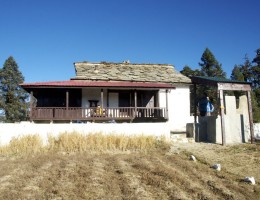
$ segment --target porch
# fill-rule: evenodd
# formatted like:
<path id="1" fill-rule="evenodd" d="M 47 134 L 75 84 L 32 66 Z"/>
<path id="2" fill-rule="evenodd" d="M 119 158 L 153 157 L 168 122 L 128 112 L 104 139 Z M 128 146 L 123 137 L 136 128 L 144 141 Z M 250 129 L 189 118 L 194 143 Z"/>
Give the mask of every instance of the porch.
<path id="1" fill-rule="evenodd" d="M 83 122 L 90 121 L 102 121 L 104 122 L 113 120 L 117 121 L 142 122 L 154 121 L 159 122 L 167 121 L 168 117 L 167 116 L 166 108 L 158 107 L 146 108 L 148 107 L 116 107 L 118 108 L 112 107 L 107 108 L 89 107 L 33 107 L 30 113 L 31 120 L 35 121 L 39 120 L 40 121 L 44 120 L 49 121 L 66 121 L 75 122 L 79 121 Z"/>

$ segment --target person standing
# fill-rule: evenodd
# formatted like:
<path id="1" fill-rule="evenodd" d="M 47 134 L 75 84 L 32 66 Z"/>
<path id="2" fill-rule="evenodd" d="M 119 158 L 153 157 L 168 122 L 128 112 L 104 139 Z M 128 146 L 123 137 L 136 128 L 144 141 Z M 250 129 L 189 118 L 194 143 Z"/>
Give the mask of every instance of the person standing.
<path id="1" fill-rule="evenodd" d="M 203 96 L 199 102 L 198 106 L 199 108 L 200 116 L 206 116 L 207 112 L 207 105 L 208 101 L 207 98 L 207 94 L 205 93 L 203 93 Z"/>
<path id="2" fill-rule="evenodd" d="M 213 105 L 209 99 L 209 96 L 208 98 L 207 93 L 204 93 L 202 98 L 199 102 L 199 108 L 200 116 L 211 116 L 211 114 L 214 110 L 214 106 Z"/>
<path id="3" fill-rule="evenodd" d="M 207 97 L 207 107 L 206 111 L 207 109 L 206 116 L 211 116 L 211 114 L 214 110 L 214 107 L 209 97 Z"/>

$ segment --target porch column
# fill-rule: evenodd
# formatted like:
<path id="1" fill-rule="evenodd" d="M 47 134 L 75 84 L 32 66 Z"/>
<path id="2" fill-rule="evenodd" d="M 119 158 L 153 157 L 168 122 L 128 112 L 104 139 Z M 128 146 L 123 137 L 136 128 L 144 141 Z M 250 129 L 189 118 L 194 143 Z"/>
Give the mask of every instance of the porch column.
<path id="1" fill-rule="evenodd" d="M 107 104 L 106 105 L 108 109 L 109 106 L 109 90 L 107 90 L 107 93 L 106 98 Z"/>
<path id="2" fill-rule="evenodd" d="M 103 104 L 104 96 L 103 89 L 101 89 L 101 106 L 100 104 L 102 111 L 103 109 Z"/>
<path id="3" fill-rule="evenodd" d="M 70 92 L 66 91 L 66 110 L 68 110 L 69 104 L 69 93 Z"/>
<path id="4" fill-rule="evenodd" d="M 134 94 L 134 103 L 135 111 L 135 115 L 133 116 L 137 116 L 137 92 L 135 89 Z"/>
<path id="5" fill-rule="evenodd" d="M 196 94 L 197 86 L 198 85 L 194 84 L 194 92 L 193 96 L 194 100 L 194 121 L 195 123 L 194 128 L 197 122 L 197 100 L 196 102 L 197 97 Z"/>
<path id="6" fill-rule="evenodd" d="M 226 145 L 226 141 L 225 128 L 224 112 L 224 103 L 223 90 L 219 90 L 220 100 L 220 108 L 221 120 L 221 124 L 222 140 L 222 145 Z"/>
<path id="7" fill-rule="evenodd" d="M 168 120 L 168 89 L 166 89 L 166 117 Z"/>
<path id="8" fill-rule="evenodd" d="M 66 119 L 69 115 L 68 113 L 69 103 L 69 93 L 70 92 L 66 91 Z"/>
<path id="9" fill-rule="evenodd" d="M 31 121 L 32 121 L 32 117 L 33 107 L 33 100 L 34 102 L 33 97 L 33 91 L 31 91 L 30 94 L 30 111 L 29 116 Z"/>
<path id="10" fill-rule="evenodd" d="M 254 132 L 253 121 L 252 108 L 252 104 L 251 95 L 250 91 L 247 91 L 247 99 L 248 103 L 249 119 L 250 126 L 251 140 L 251 144 L 255 143 L 254 142 Z"/>

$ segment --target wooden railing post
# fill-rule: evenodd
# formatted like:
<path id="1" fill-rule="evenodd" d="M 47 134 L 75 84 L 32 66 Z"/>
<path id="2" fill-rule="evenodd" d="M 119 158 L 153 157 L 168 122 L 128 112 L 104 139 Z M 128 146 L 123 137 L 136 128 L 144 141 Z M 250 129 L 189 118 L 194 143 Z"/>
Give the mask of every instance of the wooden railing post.
<path id="1" fill-rule="evenodd" d="M 70 92 L 66 91 L 66 115 L 65 113 L 66 117 L 67 119 L 69 115 L 69 113 L 68 115 L 69 101 L 69 93 Z"/>
<path id="2" fill-rule="evenodd" d="M 137 115 L 137 92 L 135 89 L 134 94 L 134 103 L 135 109 L 135 113 L 134 117 L 138 116 Z"/>
<path id="3" fill-rule="evenodd" d="M 168 90 L 166 88 L 166 117 L 168 120 Z"/>

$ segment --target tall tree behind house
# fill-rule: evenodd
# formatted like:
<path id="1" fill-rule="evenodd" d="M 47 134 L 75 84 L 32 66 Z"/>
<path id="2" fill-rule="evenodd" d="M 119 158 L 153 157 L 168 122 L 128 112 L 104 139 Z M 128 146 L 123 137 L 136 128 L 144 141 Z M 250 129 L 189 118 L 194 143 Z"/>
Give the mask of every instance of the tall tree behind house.
<path id="1" fill-rule="evenodd" d="M 7 122 L 15 122 L 25 120 L 27 119 L 27 106 L 26 99 L 28 98 L 28 94 L 19 86 L 19 84 L 24 82 L 24 78 L 22 74 L 19 70 L 19 68 L 15 60 L 11 55 L 5 62 L 2 69 L 0 69 L 0 109 L 3 111 L 4 115 L 4 121 Z"/>

